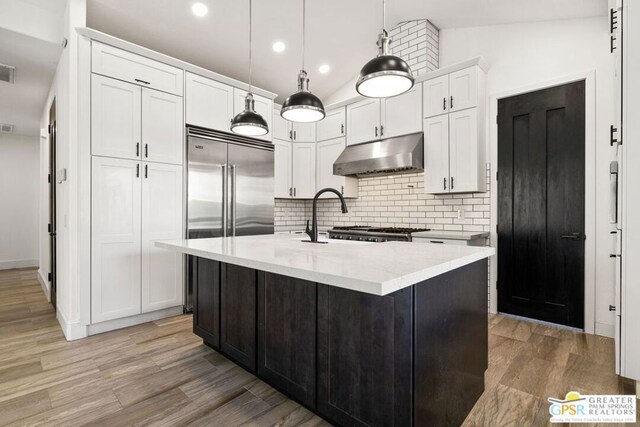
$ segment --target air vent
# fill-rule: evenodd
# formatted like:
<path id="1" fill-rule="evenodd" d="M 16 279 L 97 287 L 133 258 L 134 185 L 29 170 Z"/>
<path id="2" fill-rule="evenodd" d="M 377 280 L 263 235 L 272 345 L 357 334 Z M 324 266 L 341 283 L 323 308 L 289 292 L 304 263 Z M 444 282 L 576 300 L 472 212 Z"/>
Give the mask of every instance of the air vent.
<path id="1" fill-rule="evenodd" d="M 13 133 L 14 127 L 14 125 L 6 124 L 1 124 L 0 122 L 0 133 Z"/>
<path id="2" fill-rule="evenodd" d="M 11 66 L 0 64 L 0 81 L 8 82 L 9 83 L 13 84 L 14 80 L 15 68 Z"/>

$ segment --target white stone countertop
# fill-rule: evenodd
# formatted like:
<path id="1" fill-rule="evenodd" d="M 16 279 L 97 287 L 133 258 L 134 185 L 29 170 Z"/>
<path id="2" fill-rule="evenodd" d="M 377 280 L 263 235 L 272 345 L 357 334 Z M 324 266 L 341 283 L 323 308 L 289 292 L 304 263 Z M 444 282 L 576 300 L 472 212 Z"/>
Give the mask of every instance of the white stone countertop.
<path id="1" fill-rule="evenodd" d="M 380 243 L 330 240 L 327 244 L 316 244 L 301 242 L 307 236 L 280 234 L 270 235 L 162 241 L 157 241 L 156 246 L 174 251 L 268 272 L 381 296 L 386 295 L 439 275 L 494 255 L 496 251 L 490 247 L 474 247 L 423 243 L 389 242 Z"/>
<path id="2" fill-rule="evenodd" d="M 475 232 L 453 231 L 433 230 L 420 232 L 412 233 L 412 238 L 425 238 L 440 239 L 463 240 L 472 240 L 489 237 L 489 232 Z"/>

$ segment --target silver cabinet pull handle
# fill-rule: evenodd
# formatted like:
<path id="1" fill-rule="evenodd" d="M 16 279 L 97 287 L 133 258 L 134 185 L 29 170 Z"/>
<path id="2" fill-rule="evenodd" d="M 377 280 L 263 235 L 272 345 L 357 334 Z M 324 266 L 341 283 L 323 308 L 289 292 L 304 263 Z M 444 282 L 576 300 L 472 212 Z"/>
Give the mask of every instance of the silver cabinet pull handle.
<path id="1" fill-rule="evenodd" d="M 295 198 L 296 196 L 296 187 L 293 188 L 293 194 Z"/>
<path id="2" fill-rule="evenodd" d="M 345 195 L 344 194 L 344 186 L 341 186 L 341 194 Z"/>
<path id="3" fill-rule="evenodd" d="M 452 177 L 450 178 L 451 184 L 451 188 L 453 191 L 454 187 L 454 178 Z"/>
<path id="4" fill-rule="evenodd" d="M 294 138 L 292 139 L 297 140 L 297 131 L 295 131 L 293 132 Z"/>
<path id="5" fill-rule="evenodd" d="M 344 134 L 344 124 L 341 124 L 341 134 Z"/>
<path id="6" fill-rule="evenodd" d="M 144 175 L 145 178 L 148 178 L 148 166 L 149 165 L 145 164 L 145 168 Z"/>
<path id="7" fill-rule="evenodd" d="M 291 129 L 289 133 L 289 137 L 292 141 L 293 139 L 293 132 Z"/>
<path id="8" fill-rule="evenodd" d="M 443 180 L 443 189 L 446 190 L 447 188 L 447 180 L 446 176 Z"/>
<path id="9" fill-rule="evenodd" d="M 138 179 L 140 172 L 140 166 L 139 162 L 136 166 L 136 176 Z"/>
<path id="10" fill-rule="evenodd" d="M 148 158 L 148 144 L 145 144 L 145 158 Z"/>
<path id="11" fill-rule="evenodd" d="M 289 189 L 289 196 L 291 197 L 293 196 L 292 192 L 293 194 L 293 190 L 291 186 Z"/>
<path id="12" fill-rule="evenodd" d="M 375 126 L 375 137 L 378 137 L 378 126 Z"/>
<path id="13" fill-rule="evenodd" d="M 140 143 L 138 142 L 136 142 L 136 157 L 139 157 L 140 153 L 139 154 L 140 147 Z"/>
<path id="14" fill-rule="evenodd" d="M 384 127 L 382 124 L 380 127 L 380 136 L 382 137 L 384 134 Z"/>
<path id="15" fill-rule="evenodd" d="M 453 106 L 453 96 L 450 96 L 450 107 L 451 109 L 455 108 Z"/>
<path id="16" fill-rule="evenodd" d="M 447 103 L 446 98 L 447 97 L 443 98 L 443 110 L 446 110 L 446 101 Z"/>

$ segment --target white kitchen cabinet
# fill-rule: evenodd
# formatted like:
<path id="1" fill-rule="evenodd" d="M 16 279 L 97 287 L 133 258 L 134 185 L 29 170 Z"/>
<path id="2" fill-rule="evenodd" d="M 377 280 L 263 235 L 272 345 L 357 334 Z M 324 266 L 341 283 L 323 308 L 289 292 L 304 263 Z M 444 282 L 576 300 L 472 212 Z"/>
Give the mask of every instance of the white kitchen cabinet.
<path id="1" fill-rule="evenodd" d="M 315 174 L 316 143 L 292 143 L 292 177 L 293 197 L 306 199 L 314 197 L 316 192 L 316 172 Z"/>
<path id="2" fill-rule="evenodd" d="M 423 84 L 424 118 L 432 117 L 446 113 L 449 111 L 449 75 L 447 74 L 424 82 Z"/>
<path id="3" fill-rule="evenodd" d="M 310 142 L 316 142 L 316 123 L 304 123 L 292 122 L 291 124 L 292 136 L 293 142 L 299 143 Z"/>
<path id="4" fill-rule="evenodd" d="M 449 146 L 450 168 L 450 192 L 474 192 L 484 188 L 485 176 L 484 162 L 480 165 L 479 159 L 484 158 L 483 153 L 479 153 L 480 144 L 478 143 L 482 137 L 478 132 L 478 118 L 477 109 L 473 108 L 456 112 L 449 115 Z"/>
<path id="5" fill-rule="evenodd" d="M 380 132 L 380 99 L 368 98 L 346 106 L 347 124 L 347 145 L 351 145 L 374 140 L 379 138 Z"/>
<path id="6" fill-rule="evenodd" d="M 441 193 L 448 192 L 449 188 L 449 115 L 442 115 L 433 117 L 424 120 L 424 181 L 425 193 Z"/>
<path id="7" fill-rule="evenodd" d="M 141 144 L 142 158 L 149 161 L 182 165 L 183 161 L 184 122 L 183 117 L 183 98 L 170 94 L 154 90 L 142 89 L 142 96 Z"/>
<path id="8" fill-rule="evenodd" d="M 234 115 L 234 88 L 228 85 L 200 76 L 190 73 L 186 73 L 186 93 L 185 97 L 186 109 L 186 123 L 192 125 L 228 132 L 230 131 L 230 123 Z"/>
<path id="9" fill-rule="evenodd" d="M 336 138 L 326 141 L 318 142 L 316 148 L 316 184 L 317 190 L 329 187 L 340 191 L 344 197 L 349 197 L 354 198 L 358 196 L 358 179 L 353 177 L 346 177 L 333 174 L 333 165 L 338 156 L 342 153 L 346 146 L 346 139 L 344 138 Z M 332 193 L 324 193 L 320 198 L 338 198 Z"/>
<path id="10" fill-rule="evenodd" d="M 184 73 L 181 69 L 126 51 L 94 41 L 92 41 L 91 68 L 92 72 L 141 86 L 170 93 L 181 96 L 183 95 Z"/>
<path id="11" fill-rule="evenodd" d="M 479 67 L 474 66 L 465 69 L 459 70 L 449 74 L 449 110 L 452 112 L 474 107 L 478 106 L 478 83 Z"/>
<path id="12" fill-rule="evenodd" d="M 290 140 L 292 134 L 290 134 L 291 126 L 291 122 L 281 117 L 279 109 L 274 109 L 273 114 L 273 130 L 272 132 L 274 140 L 276 139 L 281 140 Z"/>
<path id="13" fill-rule="evenodd" d="M 289 198 L 293 196 L 292 171 L 292 143 L 289 141 L 274 139 L 273 142 L 275 150 L 274 155 L 274 194 L 276 198 Z"/>
<path id="14" fill-rule="evenodd" d="M 142 312 L 149 312 L 171 307 L 183 305 L 183 272 L 182 263 L 183 257 L 178 253 L 155 247 L 155 242 L 161 240 L 182 239 L 182 167 L 177 165 L 150 163 L 145 162 L 142 166 L 141 231 L 141 249 L 142 275 L 141 282 Z"/>
<path id="15" fill-rule="evenodd" d="M 93 156 L 92 161 L 92 221 L 91 258 L 92 262 L 91 275 L 91 322 L 96 323 L 141 313 L 141 270 L 140 266 L 141 228 L 141 181 L 139 161 Z"/>
<path id="16" fill-rule="evenodd" d="M 91 149 L 93 155 L 97 155 L 130 159 L 136 159 L 140 158 L 141 124 L 141 98 L 142 88 L 135 85 L 95 74 L 92 77 L 91 116 L 92 125 L 91 130 Z"/>
<path id="17" fill-rule="evenodd" d="M 273 101 L 265 97 L 254 94 L 253 97 L 254 99 L 255 111 L 263 117 L 267 123 L 269 131 L 266 135 L 256 136 L 254 138 L 268 141 L 272 140 Z M 245 109 L 245 100 L 247 93 L 245 90 L 234 88 L 234 109 L 232 118 L 234 117 Z"/>
<path id="18" fill-rule="evenodd" d="M 344 106 L 337 109 L 329 111 L 327 111 L 325 118 L 317 123 L 316 128 L 316 138 L 318 142 L 325 141 L 336 138 L 345 137 L 346 110 Z"/>
<path id="19" fill-rule="evenodd" d="M 381 129 L 380 134 L 381 138 L 389 138 L 418 132 L 422 131 L 423 122 L 422 109 L 422 88 L 421 84 L 416 84 L 412 89 L 400 95 L 382 100 L 381 103 Z"/>

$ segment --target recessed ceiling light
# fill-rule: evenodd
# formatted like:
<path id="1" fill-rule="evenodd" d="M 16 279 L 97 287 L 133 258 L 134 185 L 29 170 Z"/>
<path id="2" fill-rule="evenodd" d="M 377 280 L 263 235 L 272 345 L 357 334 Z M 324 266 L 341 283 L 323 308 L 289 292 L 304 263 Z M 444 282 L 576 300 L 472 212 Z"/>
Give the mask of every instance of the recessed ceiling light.
<path id="1" fill-rule="evenodd" d="M 201 3 L 194 3 L 192 6 L 192 11 L 196 16 L 201 17 L 205 16 L 208 12 L 208 8 L 205 4 Z"/>
<path id="2" fill-rule="evenodd" d="M 283 52 L 286 48 L 286 46 L 283 42 L 279 41 L 276 41 L 273 45 L 272 47 L 275 52 L 279 53 Z"/>
<path id="3" fill-rule="evenodd" d="M 327 64 L 322 64 L 319 68 L 319 72 L 323 74 L 328 73 L 330 71 L 331 67 Z"/>

